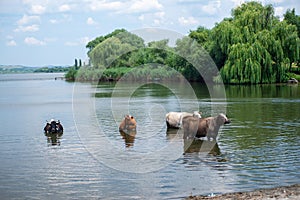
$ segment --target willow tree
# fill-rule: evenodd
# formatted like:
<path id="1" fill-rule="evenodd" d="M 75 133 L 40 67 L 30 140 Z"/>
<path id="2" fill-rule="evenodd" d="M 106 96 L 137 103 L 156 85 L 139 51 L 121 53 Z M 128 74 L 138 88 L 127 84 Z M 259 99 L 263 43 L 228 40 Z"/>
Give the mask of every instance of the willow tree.
<path id="1" fill-rule="evenodd" d="M 216 76 L 218 71 L 212 61 L 208 53 L 205 49 L 201 47 L 197 41 L 186 36 L 176 41 L 176 46 L 174 49 L 176 54 L 178 55 L 176 60 L 179 67 L 177 69 L 189 80 L 193 81 L 197 81 L 212 82 L 214 76 Z"/>
<path id="2" fill-rule="evenodd" d="M 277 40 L 281 42 L 281 44 L 283 51 L 283 55 L 286 61 L 289 65 L 290 70 L 291 69 L 292 63 L 297 61 L 298 59 L 299 61 L 299 49 L 300 43 L 299 38 L 297 32 L 297 27 L 294 25 L 289 24 L 285 21 L 280 22 L 282 23 L 278 23 L 276 27 L 274 27 L 273 32 L 277 39 Z"/>
<path id="3" fill-rule="evenodd" d="M 292 63 L 298 60 L 299 56 L 299 40 L 296 27 L 278 19 L 274 15 L 274 8 L 270 5 L 264 6 L 260 3 L 256 2 L 249 2 L 243 4 L 232 11 L 232 18 L 225 19 L 212 29 L 212 34 L 213 48 L 211 50 L 211 54 L 217 63 L 222 63 L 222 60 L 216 60 L 215 55 L 223 55 L 219 57 L 223 60 L 223 67 L 221 70 L 221 75 L 225 83 L 229 83 L 248 84 L 281 82 L 285 80 L 286 76 L 287 66 L 291 66 Z"/>

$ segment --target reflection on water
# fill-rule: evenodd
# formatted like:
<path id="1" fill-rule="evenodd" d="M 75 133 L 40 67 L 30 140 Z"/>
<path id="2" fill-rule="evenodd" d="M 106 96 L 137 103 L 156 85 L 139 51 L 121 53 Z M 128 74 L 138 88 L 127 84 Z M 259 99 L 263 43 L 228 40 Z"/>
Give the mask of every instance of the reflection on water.
<path id="1" fill-rule="evenodd" d="M 221 152 L 218 144 L 216 141 L 212 141 L 199 139 L 195 139 L 191 141 L 188 140 L 184 140 L 184 153 L 190 153 L 201 152 L 205 152 L 212 155 L 216 156 L 221 154 Z"/>
<path id="2" fill-rule="evenodd" d="M 180 87 L 176 90 L 170 90 L 165 86 L 146 84 L 133 92 L 131 98 L 126 98 L 126 92 L 130 91 L 130 84 L 123 87 L 118 87 L 118 98 L 113 83 L 103 83 L 94 88 L 84 83 L 76 83 L 93 89 L 96 97 L 89 91 L 85 94 L 95 101 L 89 108 L 84 101 L 79 111 L 80 122 L 83 128 L 93 122 L 80 136 L 77 131 L 77 125 L 74 121 L 72 104 L 73 84 L 60 80 L 55 80 L 50 76 L 46 79 L 37 79 L 23 76 L 15 78 L 11 75 L 0 82 L 0 119 L 1 123 L 0 152 L 0 191 L 1 199 L 181 199 L 190 195 L 232 192 L 299 183 L 300 171 L 300 86 L 274 85 L 250 86 L 226 86 L 227 99 L 211 100 L 206 87 L 196 84 L 192 84 L 198 99 L 194 101 L 190 92 Z M 184 110 L 190 112 L 199 109 L 204 117 L 211 116 L 211 104 L 225 105 L 232 122 L 229 126 L 221 127 L 218 141 L 197 140 L 187 141 L 183 140 L 181 130 L 167 130 L 165 116 L 167 112 Z M 58 118 L 64 122 L 64 135 L 45 135 L 41 133 L 45 119 Z M 134 115 L 137 121 L 137 133 L 123 135 L 118 130 L 118 124 L 126 113 Z M 123 172 L 133 170 L 136 166 L 145 171 L 154 166 L 161 166 L 158 170 L 145 173 Z M 124 170 L 115 169 L 103 161 L 108 161 L 113 165 L 122 165 Z M 124 104 L 118 102 L 128 102 L 129 108 L 122 114 Z M 215 85 L 213 92 L 218 93 L 219 88 Z M 164 159 L 174 155 L 178 156 L 168 160 Z M 172 143 L 172 148 L 165 149 Z M 181 100 L 177 99 L 179 92 Z M 97 159 L 99 154 L 103 159 Z"/>
<path id="3" fill-rule="evenodd" d="M 133 131 L 128 131 L 125 133 L 124 131 L 120 131 L 120 133 L 125 142 L 125 146 L 128 147 L 130 147 L 134 145 L 134 142 L 136 134 L 136 130 L 131 130 Z"/>
<path id="4" fill-rule="evenodd" d="M 45 133 L 47 132 L 44 133 L 47 138 L 48 147 L 49 146 L 57 146 L 55 145 L 59 146 L 61 144 L 60 140 L 63 134 L 64 133 Z"/>

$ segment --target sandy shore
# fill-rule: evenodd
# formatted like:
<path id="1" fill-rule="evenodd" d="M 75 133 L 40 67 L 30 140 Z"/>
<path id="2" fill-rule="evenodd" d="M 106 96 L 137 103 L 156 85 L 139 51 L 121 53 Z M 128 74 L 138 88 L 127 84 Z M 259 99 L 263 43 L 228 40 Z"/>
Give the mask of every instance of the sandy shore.
<path id="1" fill-rule="evenodd" d="M 270 189 L 265 189 L 257 190 L 249 192 L 241 192 L 231 193 L 213 196 L 214 197 L 202 196 L 191 196 L 186 199 L 195 200 L 200 200 L 204 199 L 219 200 L 231 199 L 238 200 L 286 200 L 296 200 L 300 199 L 300 184 L 296 184 L 296 185 L 287 186 L 274 188 Z"/>

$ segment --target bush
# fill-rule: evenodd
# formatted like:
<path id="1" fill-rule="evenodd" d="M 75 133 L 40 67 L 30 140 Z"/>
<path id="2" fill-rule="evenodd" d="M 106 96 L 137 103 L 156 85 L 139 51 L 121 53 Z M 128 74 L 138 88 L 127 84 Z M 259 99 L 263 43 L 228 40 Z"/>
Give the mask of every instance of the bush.
<path id="1" fill-rule="evenodd" d="M 76 71 L 75 67 L 71 67 L 67 72 L 65 75 L 66 80 L 71 81 L 75 81 L 75 80 L 77 73 L 77 69 Z"/>
<path id="2" fill-rule="evenodd" d="M 299 74 L 291 73 L 287 73 L 286 80 L 286 81 L 292 79 L 290 78 L 294 78 L 298 80 L 299 82 L 300 80 L 300 75 Z"/>

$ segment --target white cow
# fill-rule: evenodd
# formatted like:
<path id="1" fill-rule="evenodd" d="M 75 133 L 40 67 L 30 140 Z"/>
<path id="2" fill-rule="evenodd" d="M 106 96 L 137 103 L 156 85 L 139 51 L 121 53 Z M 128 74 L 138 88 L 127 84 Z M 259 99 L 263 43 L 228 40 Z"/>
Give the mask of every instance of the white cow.
<path id="1" fill-rule="evenodd" d="M 170 112 L 166 114 L 166 123 L 168 128 L 181 128 L 182 124 L 182 119 L 185 117 L 189 116 L 193 116 L 199 118 L 201 118 L 201 115 L 202 113 L 198 111 L 194 111 L 194 113 L 182 112 Z"/>

